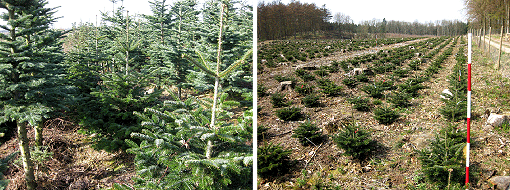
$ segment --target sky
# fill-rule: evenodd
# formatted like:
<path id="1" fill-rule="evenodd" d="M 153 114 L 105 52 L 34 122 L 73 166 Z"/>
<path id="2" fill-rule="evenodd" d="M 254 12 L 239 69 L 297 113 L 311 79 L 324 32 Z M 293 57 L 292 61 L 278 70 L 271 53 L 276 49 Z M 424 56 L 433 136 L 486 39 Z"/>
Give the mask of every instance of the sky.
<path id="1" fill-rule="evenodd" d="M 52 28 L 61 29 L 68 29 L 72 28 L 72 23 L 88 22 L 92 23 L 96 23 L 96 14 L 98 18 L 98 22 L 100 22 L 101 16 L 101 12 L 107 12 L 107 11 L 111 14 L 114 5 L 116 9 L 122 5 L 128 10 L 130 15 L 139 14 L 151 14 L 151 12 L 149 0 L 126 0 L 122 1 L 118 0 L 115 5 L 109 0 L 47 0 L 48 4 L 46 7 L 56 7 L 60 6 L 56 11 L 54 16 L 63 18 L 58 19 L 56 23 L 53 24 Z M 198 7 L 202 7 L 205 0 L 199 0 Z M 178 0 L 167 0 L 168 4 L 174 4 L 172 3 Z M 1 9 L 0 12 L 1 14 L 7 11 L 5 9 Z M 0 20 L 0 24 L 4 24 L 6 23 Z"/>
<path id="2" fill-rule="evenodd" d="M 416 20 L 422 23 L 439 20 L 454 20 L 456 19 L 466 21 L 463 0 L 429 0 L 425 1 L 409 0 L 300 0 L 301 3 L 314 3 L 320 8 L 324 3 L 333 16 L 335 13 L 340 12 L 350 16 L 356 24 L 366 20 L 379 19 L 394 20 L 412 22 Z M 287 4 L 291 2 L 291 0 L 281 0 L 282 3 Z M 264 0 L 265 3 L 273 2 L 275 0 Z"/>
<path id="3" fill-rule="evenodd" d="M 61 28 L 68 29 L 72 27 L 72 23 L 76 23 L 85 22 L 95 23 L 96 19 L 96 14 L 98 18 L 98 22 L 100 22 L 101 16 L 101 12 L 107 12 L 111 13 L 114 5 L 110 0 L 85 0 L 87 1 L 79 0 L 47 0 L 48 4 L 46 7 L 55 7 L 60 6 L 55 14 L 56 17 L 63 17 L 59 19 L 53 24 L 53 28 Z M 122 5 L 128 10 L 130 11 L 129 15 L 140 14 L 151 14 L 150 5 L 148 1 L 142 0 L 124 0 L 123 3 L 119 1 L 115 4 L 115 10 Z"/>

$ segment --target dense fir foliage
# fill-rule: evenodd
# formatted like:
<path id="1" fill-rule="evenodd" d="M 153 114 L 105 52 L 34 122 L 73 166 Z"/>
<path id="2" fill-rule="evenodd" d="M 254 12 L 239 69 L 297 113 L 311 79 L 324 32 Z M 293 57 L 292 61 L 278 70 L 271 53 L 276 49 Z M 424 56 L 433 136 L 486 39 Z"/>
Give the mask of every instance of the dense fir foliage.
<path id="1" fill-rule="evenodd" d="M 374 118 L 382 124 L 387 125 L 391 124 L 397 120 L 401 115 L 396 111 L 391 108 L 392 107 L 382 106 L 384 107 L 379 107 L 375 109 L 374 108 L 373 114 L 374 112 Z"/>
<path id="2" fill-rule="evenodd" d="M 80 23 L 74 26 L 63 41 L 65 55 L 62 51 L 60 38 L 66 31 L 48 30 L 46 25 L 54 21 L 52 16 L 54 9 L 36 9 L 32 6 L 23 12 L 34 14 L 23 17 L 17 16 L 10 19 L 31 19 L 35 22 L 12 22 L 16 27 L 30 29 L 13 31 L 14 38 L 3 34 L 0 73 L 1 87 L 0 94 L 2 111 L 0 115 L 0 123 L 16 121 L 24 127 L 27 121 L 34 125 L 58 113 L 71 115 L 80 122 L 80 132 L 91 134 L 96 148 L 111 151 L 126 151 L 135 155 L 137 174 L 134 186 L 138 188 L 161 189 L 215 189 L 252 187 L 252 148 L 247 145 L 251 140 L 252 72 L 251 65 L 246 63 L 251 61 L 252 31 L 252 7 L 236 1 L 208 0 L 200 8 L 197 0 L 182 0 L 176 1 L 156 0 L 150 2 L 152 15 L 134 15 L 121 5 L 112 11 L 102 12 L 99 23 Z M 128 185 L 116 184 L 115 189 L 132 188 Z M 33 1 L 36 6 L 43 5 L 45 1 Z M 73 100 L 74 104 L 68 105 L 67 100 Z M 0 134 L 7 131 L 0 128 Z"/>
<path id="3" fill-rule="evenodd" d="M 12 122 L 16 124 L 17 130 L 20 154 L 25 176 L 26 188 L 30 190 L 36 188 L 33 164 L 27 134 L 27 127 L 32 125 L 35 129 L 35 146 L 41 146 L 43 141 L 43 124 L 45 120 L 59 115 L 68 111 L 68 105 L 72 102 L 70 94 L 73 93 L 73 89 L 65 79 L 66 65 L 61 64 L 64 57 L 61 46 L 61 39 L 66 32 L 61 30 L 50 30 L 49 26 L 57 19 L 53 17 L 56 8 L 46 8 L 47 2 L 43 0 L 9 1 L 0 1 L 0 8 L 5 9 L 1 17 L 7 23 L 0 27 L 8 32 L 0 35 L 0 124 Z M 8 128 L 9 131 L 17 131 L 12 128 Z"/>
<path id="4" fill-rule="evenodd" d="M 288 108 L 284 108 L 277 110 L 276 109 L 276 113 L 277 117 L 284 121 L 297 121 L 303 119 L 304 117 L 303 113 L 301 113 L 301 108 L 297 107 L 292 107 Z"/>
<path id="5" fill-rule="evenodd" d="M 277 92 L 271 95 L 271 102 L 274 108 L 286 107 L 291 105 L 292 103 L 291 101 L 287 101 L 285 98 L 285 94 L 284 94 Z"/>
<path id="6" fill-rule="evenodd" d="M 257 167 L 258 169 L 257 174 L 262 178 L 266 179 L 279 176 L 284 174 L 288 172 L 291 166 L 291 162 L 289 156 L 292 152 L 291 150 L 287 150 L 280 146 L 270 143 L 258 147 L 257 156 L 257 160 L 258 162 Z"/>
<path id="7" fill-rule="evenodd" d="M 191 55 L 191 59 L 204 59 L 206 68 L 215 68 L 218 45 L 219 19 L 220 1 L 207 1 L 200 10 L 196 0 L 183 0 L 172 2 L 158 0 L 151 2 L 152 15 L 130 15 L 122 5 L 112 12 L 102 12 L 101 22 L 96 24 L 84 23 L 77 25 L 66 39 L 68 54 L 66 61 L 70 66 L 70 79 L 81 89 L 76 113 L 84 130 L 88 133 L 96 133 L 97 148 L 113 151 L 127 148 L 124 139 L 128 138 L 131 132 L 140 132 L 140 119 L 133 115 L 133 111 L 141 112 L 148 107 L 158 107 L 158 99 L 166 87 L 175 93 L 179 99 L 184 99 L 193 93 L 206 93 L 214 88 L 214 77 L 208 75 L 182 55 Z M 244 55 L 251 46 L 251 7 L 233 2 L 226 2 L 224 28 L 222 41 L 222 62 L 220 67 L 225 68 Z M 244 97 L 251 97 L 252 89 L 251 68 L 250 64 L 240 64 L 219 81 L 226 92 L 245 106 L 251 105 L 251 100 Z"/>
<path id="8" fill-rule="evenodd" d="M 370 103 L 370 99 L 366 98 L 358 97 L 356 98 L 354 98 L 348 99 L 349 103 L 353 104 L 353 108 L 359 111 L 361 111 L 365 112 L 370 111 L 371 107 L 369 103 Z"/>
<path id="9" fill-rule="evenodd" d="M 467 90 L 467 72 L 465 67 L 467 58 L 464 54 L 463 47 L 459 48 L 459 52 L 456 56 L 456 60 L 457 62 L 448 78 L 449 78 L 449 91 L 453 94 L 442 94 L 445 98 L 441 99 L 445 104 L 439 110 L 443 117 L 451 121 L 463 120 L 467 118 L 466 114 L 467 110 L 467 96 L 466 98 Z"/>
<path id="10" fill-rule="evenodd" d="M 306 107 L 317 107 L 321 106 L 320 100 L 320 96 L 315 94 L 310 94 L 303 97 L 302 102 Z"/>
<path id="11" fill-rule="evenodd" d="M 348 124 L 343 124 L 343 131 L 340 132 L 332 137 L 337 146 L 345 151 L 344 154 L 353 157 L 354 159 L 363 160 L 367 158 L 374 149 L 375 151 L 376 142 L 371 139 L 370 133 L 363 129 L 359 127 L 356 123 L 353 122 Z"/>
<path id="12" fill-rule="evenodd" d="M 250 184 L 252 159 L 251 147 L 244 144 L 247 140 L 251 139 L 251 111 L 247 111 L 242 117 L 238 119 L 237 124 L 231 123 L 226 111 L 220 114 L 218 128 L 209 127 L 210 106 L 203 106 L 203 102 L 195 98 L 190 98 L 184 101 L 167 101 L 163 112 L 153 109 L 147 108 L 144 113 L 136 113 L 142 120 L 142 133 L 132 133 L 131 136 L 142 141 L 139 145 L 132 140 L 126 139 L 131 148 L 127 151 L 136 155 L 135 161 L 138 176 L 135 180 L 137 188 L 145 187 L 152 189 L 220 189 L 228 187 L 246 187 Z M 206 158 L 207 139 L 213 139 L 215 143 L 213 157 Z M 226 101 L 227 94 L 223 94 L 221 107 L 226 108 L 233 102 Z"/>
<path id="13" fill-rule="evenodd" d="M 437 133 L 434 139 L 430 140 L 430 147 L 417 151 L 421 165 L 421 169 L 427 180 L 436 184 L 441 188 L 445 188 L 449 182 L 454 185 L 463 184 L 465 175 L 465 156 L 462 154 L 465 147 L 465 138 L 466 130 L 459 130 L 457 126 L 449 124 L 451 125 L 446 126 Z"/>
<path id="14" fill-rule="evenodd" d="M 322 134 L 317 126 L 309 121 L 306 122 L 300 125 L 294 131 L 294 135 L 293 133 L 291 137 L 298 138 L 300 143 L 305 146 L 310 145 L 317 145 L 322 139 Z"/>

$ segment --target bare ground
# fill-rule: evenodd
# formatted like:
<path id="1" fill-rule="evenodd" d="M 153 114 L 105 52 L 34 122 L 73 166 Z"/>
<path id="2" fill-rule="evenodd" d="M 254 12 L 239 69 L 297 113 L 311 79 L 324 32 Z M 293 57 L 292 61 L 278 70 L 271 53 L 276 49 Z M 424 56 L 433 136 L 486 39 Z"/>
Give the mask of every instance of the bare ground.
<path id="1" fill-rule="evenodd" d="M 46 122 L 46 127 L 43 133 L 43 146 L 47 146 L 49 151 L 53 154 L 51 158 L 35 165 L 35 171 L 36 181 L 38 185 L 37 189 L 53 190 L 72 189 L 97 189 L 110 187 L 115 183 L 125 183 L 132 184 L 131 178 L 135 175 L 133 160 L 133 156 L 120 152 L 114 153 L 110 153 L 103 151 L 93 150 L 91 142 L 87 136 L 77 133 L 78 126 L 72 122 L 59 118 Z M 14 164 L 17 162 L 11 162 L 7 171 L 5 172 L 6 178 L 10 180 L 9 185 L 6 189 L 25 189 L 25 183 L 23 169 L 22 165 Z M 1 155 L 8 155 L 14 152 L 19 151 L 17 138 L 14 137 L 0 146 L 0 151 Z M 31 142 L 33 142 L 34 130 L 30 129 L 28 134 Z"/>

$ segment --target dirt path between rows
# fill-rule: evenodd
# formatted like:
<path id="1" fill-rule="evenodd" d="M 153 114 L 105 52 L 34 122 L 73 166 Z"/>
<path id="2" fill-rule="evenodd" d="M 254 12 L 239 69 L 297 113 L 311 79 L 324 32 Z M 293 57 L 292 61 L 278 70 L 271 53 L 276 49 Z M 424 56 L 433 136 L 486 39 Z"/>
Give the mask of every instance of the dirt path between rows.
<path id="1" fill-rule="evenodd" d="M 506 53 L 510 53 L 510 43 L 505 41 L 503 41 L 502 51 Z M 500 48 L 500 40 L 497 40 L 491 39 L 490 45 L 493 47 L 494 47 L 499 50 Z M 484 41 L 488 44 L 489 42 L 489 38 L 486 36 L 485 35 Z M 475 35 L 474 39 L 476 37 Z"/>

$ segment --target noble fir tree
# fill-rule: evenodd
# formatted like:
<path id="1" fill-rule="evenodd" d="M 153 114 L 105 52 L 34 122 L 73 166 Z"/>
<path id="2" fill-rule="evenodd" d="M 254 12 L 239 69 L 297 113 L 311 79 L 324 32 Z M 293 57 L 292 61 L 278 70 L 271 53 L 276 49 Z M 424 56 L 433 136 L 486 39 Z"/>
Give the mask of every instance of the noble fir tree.
<path id="1" fill-rule="evenodd" d="M 238 67 L 246 63 L 247 57 L 251 54 L 251 50 L 242 51 L 246 53 L 237 60 L 229 61 L 230 65 L 223 64 L 223 60 L 227 60 L 222 54 L 222 42 L 225 36 L 225 10 L 232 4 L 224 3 L 217 3 L 219 13 L 216 18 L 220 29 L 217 32 L 217 47 L 214 60 L 216 64 L 210 64 L 209 53 L 201 53 L 197 50 L 199 56 L 182 55 L 186 59 L 209 77 L 214 79 L 214 90 L 213 99 L 207 98 L 200 99 L 196 97 L 190 97 L 183 101 L 170 91 L 172 101 L 166 101 L 164 107 L 159 109 L 146 108 L 144 113 L 135 112 L 142 120 L 141 124 L 144 129 L 140 132 L 131 134 L 133 138 L 125 141 L 132 147 L 127 151 L 136 155 L 135 161 L 138 173 L 138 177 L 134 179 L 136 188 L 163 189 L 209 189 L 246 188 L 251 186 L 252 164 L 252 147 L 246 144 L 251 140 L 252 113 L 251 109 L 246 110 L 243 115 L 234 122 L 230 110 L 240 106 L 239 102 L 231 100 L 228 93 L 219 85 L 221 80 L 226 77 Z M 119 189 L 130 189 L 125 185 L 119 185 L 114 186 Z"/>
<path id="2" fill-rule="evenodd" d="M 204 20 L 200 25 L 201 30 L 198 30 L 196 34 L 201 36 L 200 43 L 197 47 L 197 51 L 202 52 L 201 56 L 207 60 L 215 60 L 205 64 L 210 68 L 216 67 L 219 39 L 217 35 L 222 27 L 217 24 L 219 21 L 220 4 L 225 4 L 226 8 L 223 15 L 225 19 L 224 27 L 222 31 L 223 35 L 221 43 L 221 55 L 224 59 L 220 64 L 220 68 L 225 68 L 232 64 L 236 60 L 241 59 L 244 55 L 252 46 L 252 7 L 241 3 L 233 3 L 236 1 L 228 1 L 208 0 L 204 5 L 202 13 Z M 222 86 L 234 97 L 246 97 L 251 96 L 252 88 L 252 70 L 250 64 L 244 64 L 234 70 L 227 76 L 222 78 Z M 208 85 L 215 79 L 201 72 L 191 71 L 189 78 L 197 89 L 212 89 L 213 85 Z"/>
<path id="3" fill-rule="evenodd" d="M 69 99 L 68 93 L 73 89 L 65 85 L 65 67 L 60 63 L 62 59 L 61 45 L 59 41 L 64 32 L 49 29 L 50 24 L 57 20 L 53 16 L 56 8 L 44 8 L 48 3 L 44 0 L 1 0 L 0 7 L 8 12 L 2 14 L 2 18 L 8 24 L 0 26 L 9 33 L 0 35 L 0 123 L 14 121 L 17 126 L 19 144 L 25 175 L 26 189 L 36 189 L 33 165 L 31 159 L 27 134 L 27 125 L 34 126 L 36 130 L 36 145 L 42 145 L 42 121 L 54 114 L 66 108 L 66 103 Z"/>
<path id="4" fill-rule="evenodd" d="M 181 98 L 183 88 L 187 88 L 191 85 L 187 81 L 187 76 L 192 67 L 185 59 L 180 56 L 183 54 L 188 54 L 192 53 L 192 48 L 195 46 L 194 39 L 198 36 L 193 34 L 199 27 L 195 26 L 198 22 L 198 16 L 199 12 L 195 8 L 198 3 L 194 0 L 183 0 L 175 2 L 173 6 L 167 5 L 165 1 L 155 1 L 151 2 L 152 15 L 143 15 L 148 21 L 149 36 L 153 36 L 147 39 L 150 43 L 149 49 L 146 54 L 149 56 L 149 66 L 160 69 L 157 75 L 160 77 L 159 86 L 174 85 L 177 89 L 177 96 Z"/>
<path id="5" fill-rule="evenodd" d="M 430 147 L 421 150 L 417 150 L 418 155 L 421 165 L 421 169 L 427 180 L 434 183 L 440 187 L 438 188 L 444 188 L 450 184 L 457 185 L 462 185 L 465 174 L 465 155 L 462 154 L 465 147 L 465 138 L 466 130 L 459 130 L 457 126 L 450 124 L 439 131 L 435 136 L 435 138 L 430 140 Z"/>
<path id="6" fill-rule="evenodd" d="M 457 62 L 449 76 L 449 90 L 452 94 L 442 94 L 446 98 L 441 99 L 445 104 L 439 110 L 443 116 L 445 118 L 451 121 L 463 120 L 467 118 L 466 114 L 467 110 L 467 72 L 465 67 L 466 61 L 466 56 L 464 55 L 463 48 L 461 47 L 456 57 Z"/>
<path id="7" fill-rule="evenodd" d="M 79 107 L 80 123 L 88 133 L 96 133 L 95 142 L 96 140 L 95 148 L 102 149 L 109 151 L 124 150 L 128 147 L 124 140 L 130 137 L 130 134 L 141 130 L 140 119 L 133 114 L 133 112 L 141 112 L 146 107 L 156 106 L 161 102 L 157 100 L 163 91 L 156 89 L 153 83 L 157 77 L 155 74 L 159 70 L 154 70 L 150 67 L 145 67 L 144 50 L 149 45 L 145 38 L 140 36 L 145 33 L 142 23 L 136 22 L 136 16 L 130 15 L 123 7 L 119 7 L 114 14 L 103 13 L 102 18 L 107 24 L 101 26 L 97 36 L 104 36 L 102 42 L 107 41 L 102 46 L 104 50 L 103 56 L 112 60 L 109 64 L 112 69 L 101 72 L 95 72 L 93 68 L 102 65 L 94 65 L 94 67 L 90 67 L 91 73 L 85 69 L 84 73 L 89 73 L 79 77 L 92 81 L 99 78 L 95 85 L 89 85 L 92 87 L 89 94 Z M 76 64 L 80 64 L 81 59 L 89 59 L 86 57 L 78 57 Z M 152 92 L 146 92 L 150 88 Z"/>

